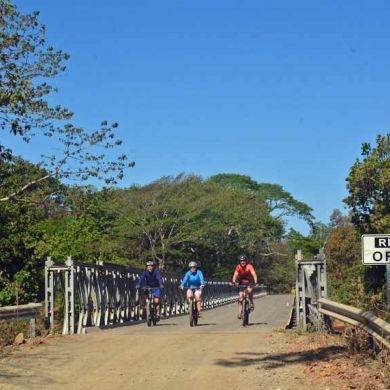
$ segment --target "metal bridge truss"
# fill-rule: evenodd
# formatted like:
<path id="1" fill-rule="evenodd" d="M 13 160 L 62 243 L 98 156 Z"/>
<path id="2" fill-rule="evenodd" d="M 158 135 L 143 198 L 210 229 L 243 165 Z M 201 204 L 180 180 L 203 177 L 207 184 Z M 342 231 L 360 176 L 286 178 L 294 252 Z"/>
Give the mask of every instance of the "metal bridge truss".
<path id="1" fill-rule="evenodd" d="M 319 299 L 327 297 L 326 265 L 324 253 L 321 250 L 314 260 L 303 260 L 300 251 L 298 251 L 296 262 L 296 280 L 295 317 L 296 325 L 306 329 L 309 323 L 317 329 L 323 328 L 323 319 L 322 315 L 319 311 Z"/>
<path id="2" fill-rule="evenodd" d="M 49 328 L 54 329 L 55 303 L 62 300 L 63 304 L 63 334 L 85 333 L 86 328 L 90 326 L 103 327 L 123 323 L 137 322 L 143 320 L 144 300 L 137 297 L 136 284 L 142 270 L 116 265 L 75 263 L 69 256 L 65 264 L 55 264 L 49 256 L 45 264 L 45 315 Z M 188 308 L 183 292 L 179 289 L 180 279 L 172 275 L 163 275 L 164 288 L 161 300 L 161 316 L 168 317 L 188 313 Z M 237 299 L 237 291 L 227 281 L 207 281 L 203 294 L 203 305 L 206 310 L 222 305 L 233 302 Z M 256 292 L 265 291 L 260 287 Z M 62 317 L 62 315 L 56 312 L 56 316 Z"/>

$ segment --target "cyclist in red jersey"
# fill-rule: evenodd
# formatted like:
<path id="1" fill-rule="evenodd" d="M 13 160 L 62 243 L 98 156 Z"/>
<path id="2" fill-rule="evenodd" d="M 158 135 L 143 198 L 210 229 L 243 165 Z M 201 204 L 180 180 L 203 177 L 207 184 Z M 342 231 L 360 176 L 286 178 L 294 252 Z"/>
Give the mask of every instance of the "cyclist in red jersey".
<path id="1" fill-rule="evenodd" d="M 252 283 L 257 284 L 257 275 L 255 270 L 252 264 L 248 263 L 248 259 L 247 259 L 246 255 L 239 255 L 239 263 L 236 267 L 233 276 L 232 281 L 233 285 L 237 283 L 243 285 Z M 239 292 L 238 303 L 238 319 L 241 319 L 242 306 L 243 296 L 244 294 L 241 288 Z M 250 301 L 250 307 L 252 311 L 254 310 L 253 295 L 253 288 L 248 285 L 247 290 Z"/>

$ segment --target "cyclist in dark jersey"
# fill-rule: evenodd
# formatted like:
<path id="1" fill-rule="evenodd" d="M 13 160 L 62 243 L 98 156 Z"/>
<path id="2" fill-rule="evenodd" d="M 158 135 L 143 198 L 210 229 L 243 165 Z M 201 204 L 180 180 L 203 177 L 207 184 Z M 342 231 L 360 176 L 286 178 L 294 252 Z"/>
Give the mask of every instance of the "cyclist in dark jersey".
<path id="1" fill-rule="evenodd" d="M 158 269 L 156 269 L 153 261 L 150 260 L 146 262 L 146 270 L 143 271 L 136 286 L 137 290 L 143 287 L 153 288 L 153 294 L 155 298 L 157 321 L 161 320 L 160 319 L 160 304 L 161 290 L 163 287 L 163 283 L 161 275 Z M 145 295 L 148 295 L 147 291 L 145 291 Z"/>
<path id="2" fill-rule="evenodd" d="M 252 264 L 248 263 L 248 259 L 247 259 L 246 255 L 239 255 L 239 263 L 236 267 L 233 275 L 232 282 L 233 284 L 250 285 L 252 283 L 257 284 L 257 275 L 255 270 Z M 238 319 L 241 319 L 243 296 L 244 294 L 242 289 L 240 289 L 238 299 Z M 247 286 L 247 290 L 250 301 L 250 307 L 252 311 L 254 310 L 253 295 L 253 289 L 251 286 Z"/>

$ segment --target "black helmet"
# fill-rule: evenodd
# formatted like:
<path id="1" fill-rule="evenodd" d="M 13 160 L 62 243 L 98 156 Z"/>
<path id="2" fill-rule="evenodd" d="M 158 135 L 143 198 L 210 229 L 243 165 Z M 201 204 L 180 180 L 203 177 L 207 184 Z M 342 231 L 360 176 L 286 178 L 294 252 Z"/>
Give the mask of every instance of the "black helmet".
<path id="1" fill-rule="evenodd" d="M 242 262 L 240 261 L 245 261 L 247 262 L 248 260 L 246 255 L 245 254 L 241 254 L 238 258 L 239 261 Z"/>

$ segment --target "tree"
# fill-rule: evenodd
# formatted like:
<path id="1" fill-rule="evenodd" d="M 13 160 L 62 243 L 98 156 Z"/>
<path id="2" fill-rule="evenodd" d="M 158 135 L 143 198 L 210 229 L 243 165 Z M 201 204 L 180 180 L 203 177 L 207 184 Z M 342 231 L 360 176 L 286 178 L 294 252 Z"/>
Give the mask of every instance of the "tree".
<path id="1" fill-rule="evenodd" d="M 360 238 L 358 232 L 352 223 L 350 218 L 341 214 L 340 210 L 334 210 L 331 217 L 331 224 L 332 228 L 326 244 L 327 262 L 327 270 L 329 285 L 329 292 L 332 297 L 344 303 L 357 305 L 361 304 L 361 293 L 363 288 L 365 267 L 361 265 L 361 257 Z"/>
<path id="2" fill-rule="evenodd" d="M 352 222 L 358 227 L 361 232 L 370 233 L 390 233 L 390 133 L 385 136 L 378 135 L 375 148 L 366 142 L 362 146 L 362 159 L 355 162 L 350 171 L 347 181 L 347 188 L 350 194 L 344 201 L 351 209 L 352 215 Z"/>
<path id="3" fill-rule="evenodd" d="M 208 274 L 213 274 L 225 267 L 230 269 L 238 254 L 244 251 L 252 255 L 254 259 L 260 259 L 261 254 L 269 255 L 269 246 L 280 239 L 283 233 L 283 224 L 268 214 L 267 205 L 259 194 L 232 190 L 209 182 L 205 182 L 199 177 L 181 175 L 175 178 L 162 178 L 146 186 L 129 191 L 115 190 L 111 197 L 111 205 L 115 204 L 118 211 L 116 227 L 112 232 L 122 250 L 133 248 L 134 252 L 128 252 L 126 256 L 144 259 L 151 256 L 163 266 L 172 269 L 182 269 L 189 260 L 198 259 Z"/>
<path id="4" fill-rule="evenodd" d="M 45 35 L 46 27 L 38 21 L 39 12 L 26 15 L 21 14 L 10 0 L 0 0 L 0 131 L 7 131 L 29 143 L 35 136 L 51 138 L 57 145 L 61 145 L 61 152 L 43 157 L 41 164 L 47 171 L 45 175 L 35 177 L 0 199 L 0 201 L 7 201 L 36 186 L 49 178 L 86 180 L 93 177 L 103 180 L 107 184 L 114 184 L 122 178 L 125 168 L 135 164 L 126 162 L 126 155 L 120 155 L 109 160 L 103 151 L 120 145 L 121 141 L 116 138 L 117 123 L 110 125 L 104 120 L 98 130 L 89 132 L 70 123 L 73 113 L 60 105 L 51 106 L 47 99 L 57 89 L 49 82 L 65 70 L 64 62 L 69 58 L 68 54 L 47 45 Z M 13 151 L 5 145 L 0 144 L 0 160 L 11 161 Z"/>
<path id="5" fill-rule="evenodd" d="M 281 220 L 289 216 L 296 216 L 303 219 L 312 227 L 314 218 L 312 214 L 311 215 L 312 210 L 308 205 L 295 199 L 289 192 L 285 191 L 281 185 L 268 183 L 258 183 L 248 176 L 236 174 L 218 174 L 209 178 L 208 181 L 231 189 L 253 191 L 261 195 L 266 201 L 268 205 L 269 211 L 275 217 Z"/>
<path id="6" fill-rule="evenodd" d="M 0 304 L 6 304 L 15 303 L 17 294 L 19 303 L 32 301 L 38 296 L 40 287 L 37 282 L 43 274 L 43 259 L 35 256 L 36 248 L 42 238 L 39 228 L 39 224 L 53 215 L 53 210 L 61 204 L 64 187 L 59 181 L 52 178 L 45 181 L 29 198 L 22 196 L 9 202 L 0 203 L 0 292 Z M 12 162 L 7 162 L 0 160 L 0 180 L 4 185 L 0 190 L 0 197 L 8 187 L 16 187 L 38 175 L 43 175 L 47 173 L 37 166 L 19 158 L 14 158 Z"/>

